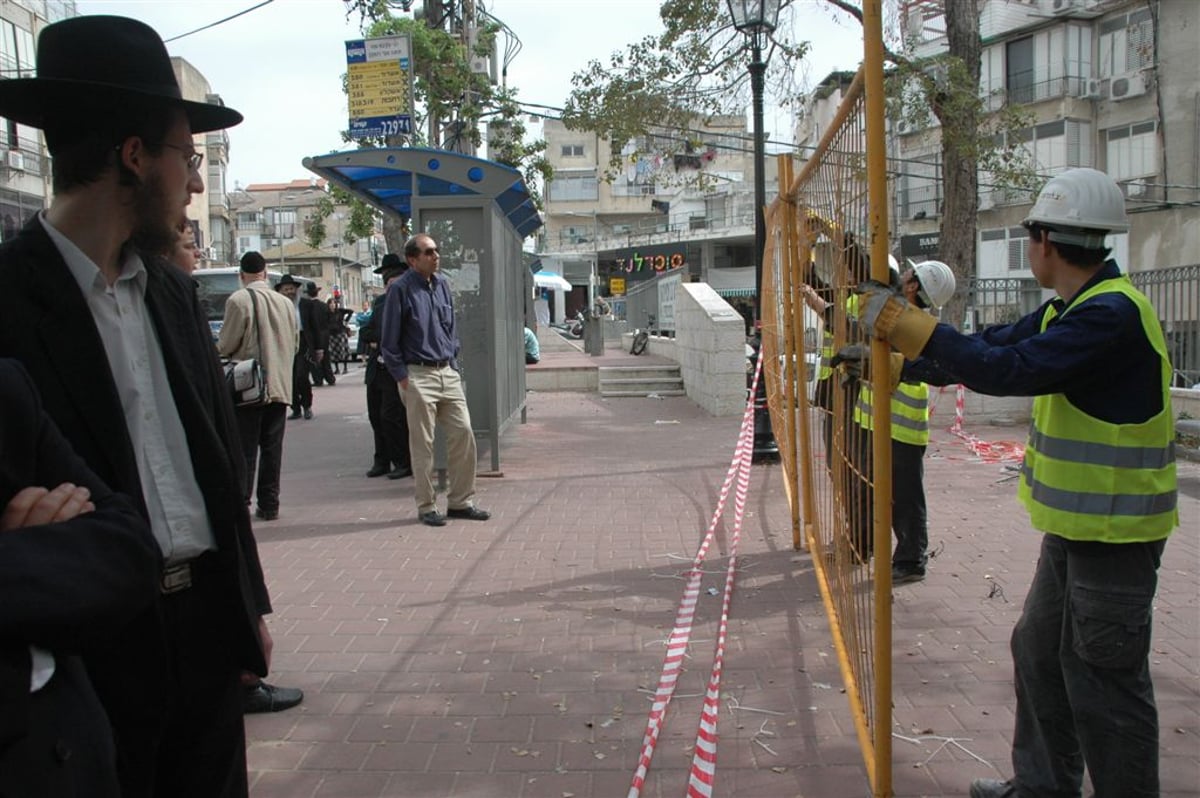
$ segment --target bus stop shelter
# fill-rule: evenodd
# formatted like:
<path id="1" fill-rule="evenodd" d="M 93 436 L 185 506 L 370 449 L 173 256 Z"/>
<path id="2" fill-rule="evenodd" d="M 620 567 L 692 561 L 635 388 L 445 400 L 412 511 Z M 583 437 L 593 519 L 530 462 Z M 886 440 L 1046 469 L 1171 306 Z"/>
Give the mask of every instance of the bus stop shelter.
<path id="1" fill-rule="evenodd" d="M 499 438 L 512 422 L 524 414 L 526 389 L 523 334 L 527 305 L 531 300 L 532 276 L 522 259 L 522 240 L 543 224 L 520 173 L 511 167 L 449 151 L 419 148 L 360 149 L 306 158 L 303 166 L 384 213 L 411 219 L 411 230 L 429 233 L 438 243 L 441 254 L 440 273 L 448 279 L 454 296 L 458 332 L 462 347 L 459 357 L 475 437 L 488 441 L 493 472 L 499 470 Z"/>

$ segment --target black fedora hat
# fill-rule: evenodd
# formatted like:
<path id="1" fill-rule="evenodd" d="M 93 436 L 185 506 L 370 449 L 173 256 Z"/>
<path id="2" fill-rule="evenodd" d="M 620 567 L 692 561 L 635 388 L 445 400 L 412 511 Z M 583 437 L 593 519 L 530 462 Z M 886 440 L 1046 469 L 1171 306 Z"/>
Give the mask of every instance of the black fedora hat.
<path id="1" fill-rule="evenodd" d="M 163 41 L 153 29 L 139 21 L 118 16 L 79 16 L 49 25 L 40 33 L 37 51 L 37 77 L 0 80 L 0 115 L 31 126 L 45 128 L 47 120 L 64 118 L 64 108 L 78 114 L 78 106 L 119 108 L 129 104 L 145 106 L 164 105 L 181 109 L 186 114 L 193 134 L 230 127 L 242 121 L 242 115 L 233 109 L 213 104 L 184 100 Z"/>
<path id="2" fill-rule="evenodd" d="M 299 287 L 303 285 L 302 283 L 295 278 L 292 274 L 288 273 L 283 275 L 276 285 L 276 289 L 289 285 L 291 285 Z"/>
<path id="3" fill-rule="evenodd" d="M 381 265 L 373 270 L 374 273 L 382 276 L 385 281 L 394 274 L 401 273 L 407 269 L 407 264 L 403 261 L 394 253 L 388 253 L 383 256 Z"/>

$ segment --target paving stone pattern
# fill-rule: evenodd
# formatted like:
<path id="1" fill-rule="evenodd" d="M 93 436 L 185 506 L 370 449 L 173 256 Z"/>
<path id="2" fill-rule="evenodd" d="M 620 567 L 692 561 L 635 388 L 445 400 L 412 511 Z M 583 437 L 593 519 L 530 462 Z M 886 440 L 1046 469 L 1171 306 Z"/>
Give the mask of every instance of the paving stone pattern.
<path id="1" fill-rule="evenodd" d="M 411 480 L 365 479 L 372 455 L 360 370 L 315 391 L 314 420 L 288 421 L 280 520 L 256 525 L 273 599 L 274 683 L 304 688 L 307 699 L 296 710 L 247 717 L 252 794 L 256 798 L 448 798 L 603 798 L 626 796 L 687 565 L 708 523 L 737 437 L 739 418 L 711 418 L 686 399 L 607 399 L 584 393 L 530 393 L 527 424 L 515 426 L 502 440 L 501 477 L 480 479 L 478 503 L 494 515 L 485 523 L 456 520 L 437 530 L 417 523 Z M 926 582 L 895 589 L 894 732 L 894 766 L 897 796 L 965 796 L 972 777 L 1008 775 L 1013 699 L 1008 639 L 1031 575 L 1039 542 L 1016 499 L 1011 471 L 975 460 L 948 432 L 937 433 L 926 463 L 933 558 Z M 790 522 L 778 465 L 755 466 L 741 544 L 724 673 L 715 795 L 745 798 L 869 796 L 870 791 L 809 556 L 792 550 Z M 1200 466 L 1180 462 L 1182 525 L 1165 551 L 1157 603 L 1153 664 L 1162 724 L 1161 755 L 1164 797 L 1196 796 L 1200 778 L 1200 546 Z M 720 596 L 702 595 L 689 654 L 643 795 L 682 797 L 719 618 Z M 705 588 L 723 586 L 733 506 L 706 565 Z M 970 431 L 987 440 L 1021 440 L 1021 429 L 983 428 Z"/>

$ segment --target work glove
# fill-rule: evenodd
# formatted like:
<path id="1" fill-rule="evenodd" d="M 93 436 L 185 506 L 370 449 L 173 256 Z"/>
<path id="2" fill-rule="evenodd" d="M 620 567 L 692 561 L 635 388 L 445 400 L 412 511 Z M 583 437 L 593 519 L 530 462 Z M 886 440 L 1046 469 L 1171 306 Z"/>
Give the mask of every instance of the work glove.
<path id="1" fill-rule="evenodd" d="M 921 353 L 935 329 L 937 322 L 932 316 L 907 302 L 902 295 L 885 285 L 872 280 L 859 285 L 855 292 L 861 295 L 859 303 L 860 311 L 859 321 L 864 325 L 867 334 L 887 341 L 908 359 L 916 359 Z"/>
<path id="2" fill-rule="evenodd" d="M 854 344 L 841 347 L 830 360 L 831 368 L 840 368 L 842 376 L 840 381 L 843 386 L 862 379 L 864 368 L 870 360 L 870 350 L 867 345 L 859 344 Z M 889 388 L 893 392 L 900 381 L 905 357 L 899 352 L 889 353 L 887 377 Z"/>
<path id="3" fill-rule="evenodd" d="M 861 344 L 845 345 L 837 350 L 830 360 L 830 366 L 840 372 L 841 378 L 841 385 L 845 386 L 853 381 L 862 380 L 864 366 L 869 360 L 869 347 Z"/>

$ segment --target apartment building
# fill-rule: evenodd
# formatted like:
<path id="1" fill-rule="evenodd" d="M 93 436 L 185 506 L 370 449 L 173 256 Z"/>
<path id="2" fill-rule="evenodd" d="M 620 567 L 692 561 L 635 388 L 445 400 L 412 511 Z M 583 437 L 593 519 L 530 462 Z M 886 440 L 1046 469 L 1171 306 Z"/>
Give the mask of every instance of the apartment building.
<path id="1" fill-rule="evenodd" d="M 637 139 L 614 151 L 612 143 L 594 132 L 570 130 L 559 121 L 546 120 L 543 131 L 554 175 L 544 190 L 544 228 L 539 237 L 538 250 L 545 260 L 561 263 L 564 276 L 575 285 L 586 287 L 593 279 L 597 294 L 620 296 L 639 283 L 666 271 L 684 269 L 688 279 L 707 281 L 735 304 L 751 305 L 754 289 L 754 253 L 753 144 L 743 116 L 723 116 L 698 122 L 691 131 L 658 133 Z M 768 198 L 777 191 L 775 157 L 768 155 L 765 172 Z M 568 315 L 587 302 L 587 292 L 575 291 L 564 309 Z"/>
<path id="2" fill-rule="evenodd" d="M 45 207 L 51 194 L 50 165 L 41 131 L 0 117 L 0 142 L 3 146 L 3 155 L 0 161 L 0 241 L 8 241 L 39 211 Z M 1 0 L 0 5 L 0 79 L 34 77 L 36 64 L 35 47 L 38 34 L 45 25 L 78 15 L 74 0 Z"/>
<path id="3" fill-rule="evenodd" d="M 327 196 L 328 186 L 324 179 L 313 177 L 283 183 L 258 183 L 236 188 L 229 194 L 232 228 L 231 245 L 235 260 L 248 250 L 260 251 L 273 269 L 310 278 L 323 288 L 322 296 L 327 298 L 337 292 L 343 297 L 343 304 L 356 310 L 376 292 L 383 289 L 381 279 L 372 272 L 385 250 L 381 230 L 369 238 L 361 238 L 345 244 L 343 226 L 350 215 L 347 207 L 335 207 L 333 214 L 325 219 L 326 235 L 322 247 L 314 249 L 306 241 L 308 228 L 317 214 L 318 203 Z"/>
<path id="4" fill-rule="evenodd" d="M 187 210 L 201 255 L 200 268 L 236 265 L 231 244 L 231 218 L 226 191 L 226 181 L 230 149 L 228 132 L 223 130 L 194 134 L 194 145 L 197 151 L 205 154 L 202 172 L 205 187 L 203 192 L 193 198 Z M 224 106 L 221 95 L 213 92 L 207 78 L 190 63 L 181 57 L 171 57 L 172 66 L 184 99 Z"/>
<path id="5" fill-rule="evenodd" d="M 982 0 L 980 22 L 983 44 L 980 95 L 989 110 L 1017 103 L 1034 115 L 1033 125 L 1013 135 L 1032 156 L 1038 174 L 1047 177 L 1070 167 L 1087 166 L 1104 170 L 1119 182 L 1126 196 L 1132 229 L 1109 240 L 1116 257 L 1124 269 L 1135 272 L 1194 264 L 1200 260 L 1200 97 L 1197 93 L 1200 57 L 1195 31 L 1200 30 L 1200 4 L 1192 0 Z M 942 191 L 938 130 L 932 117 L 924 124 L 902 123 L 894 128 L 894 152 L 901 167 L 894 183 L 894 232 L 905 255 L 936 254 Z M 1030 277 L 1026 236 L 1019 224 L 1030 208 L 1031 197 L 998 188 L 990 174 L 980 173 L 978 278 Z M 911 0 L 902 5 L 901 26 L 915 56 L 933 55 L 946 49 L 942 0 Z"/>

